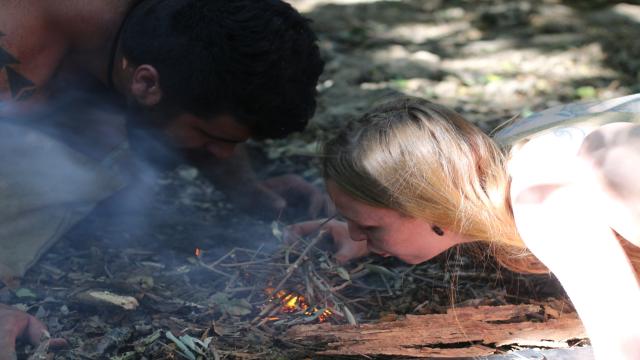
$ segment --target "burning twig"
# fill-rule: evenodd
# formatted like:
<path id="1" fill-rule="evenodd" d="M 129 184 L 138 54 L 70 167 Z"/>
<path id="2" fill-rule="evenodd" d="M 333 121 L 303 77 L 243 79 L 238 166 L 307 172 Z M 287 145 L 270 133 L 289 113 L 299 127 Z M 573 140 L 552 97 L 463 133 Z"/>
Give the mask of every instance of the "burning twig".
<path id="1" fill-rule="evenodd" d="M 304 260 L 306 256 L 311 249 L 316 246 L 318 242 L 322 239 L 323 235 L 321 231 L 323 226 L 333 219 L 335 216 L 327 219 L 319 225 L 317 230 L 313 234 L 315 236 L 302 252 L 294 263 L 288 267 L 283 278 L 273 290 L 271 294 L 272 298 L 280 290 L 281 290 L 283 286 L 296 269 L 297 269 Z M 263 310 L 253 321 L 254 322 L 263 317 L 268 311 Z"/>

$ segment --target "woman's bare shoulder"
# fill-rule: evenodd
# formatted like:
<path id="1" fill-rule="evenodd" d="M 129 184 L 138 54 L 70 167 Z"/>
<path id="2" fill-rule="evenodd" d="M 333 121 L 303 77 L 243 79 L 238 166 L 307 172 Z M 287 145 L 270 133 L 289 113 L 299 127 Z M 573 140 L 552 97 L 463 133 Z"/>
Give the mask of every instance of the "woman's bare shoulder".
<path id="1" fill-rule="evenodd" d="M 538 136 L 534 136 L 525 143 L 512 149 L 508 163 L 508 170 L 512 180 L 511 191 L 512 199 L 515 199 L 517 194 L 525 189 L 540 186 L 560 185 L 569 183 L 575 180 L 578 153 L 585 139 L 593 129 L 586 127 L 568 126 L 552 129 Z"/>

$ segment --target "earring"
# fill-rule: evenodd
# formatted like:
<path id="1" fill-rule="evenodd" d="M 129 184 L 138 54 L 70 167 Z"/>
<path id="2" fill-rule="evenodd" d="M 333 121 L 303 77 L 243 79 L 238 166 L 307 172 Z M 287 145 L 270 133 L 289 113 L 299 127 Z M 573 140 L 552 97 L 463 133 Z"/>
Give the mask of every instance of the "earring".
<path id="1" fill-rule="evenodd" d="M 433 225 L 432 228 L 433 232 L 437 234 L 438 236 L 442 236 L 444 235 L 444 231 L 439 227 L 435 225 Z"/>

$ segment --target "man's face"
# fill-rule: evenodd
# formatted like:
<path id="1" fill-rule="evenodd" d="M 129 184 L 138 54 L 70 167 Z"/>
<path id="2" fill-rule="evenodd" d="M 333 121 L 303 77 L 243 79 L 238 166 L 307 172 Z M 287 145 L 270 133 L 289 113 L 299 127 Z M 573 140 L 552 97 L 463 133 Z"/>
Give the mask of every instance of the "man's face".
<path id="1" fill-rule="evenodd" d="M 134 106 L 129 109 L 127 120 L 127 129 L 129 144 L 135 154 L 158 169 L 170 169 L 183 163 L 196 159 L 205 160 L 209 158 L 224 159 L 232 156 L 237 146 L 250 138 L 251 134 L 247 127 L 239 123 L 232 117 L 228 115 L 220 115 L 207 118 L 199 117 L 189 113 L 177 113 L 167 118 L 164 112 L 158 109 L 150 110 L 138 106 Z"/>
<path id="2" fill-rule="evenodd" d="M 181 149 L 198 151 L 199 150 L 210 154 L 216 158 L 221 159 L 228 158 L 233 155 L 236 146 L 247 141 L 252 135 L 247 127 L 239 123 L 231 115 L 219 115 L 206 119 L 187 113 L 183 113 L 166 123 L 163 131 L 167 138 L 171 146 Z"/>

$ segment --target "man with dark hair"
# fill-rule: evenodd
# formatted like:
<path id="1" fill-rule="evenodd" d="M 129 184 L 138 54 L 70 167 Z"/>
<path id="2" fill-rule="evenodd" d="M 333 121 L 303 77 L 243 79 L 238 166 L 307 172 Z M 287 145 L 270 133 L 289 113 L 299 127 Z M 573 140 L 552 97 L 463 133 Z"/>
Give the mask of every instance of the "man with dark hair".
<path id="1" fill-rule="evenodd" d="M 129 178 L 120 171 L 129 161 L 116 161 L 128 149 L 152 162 L 175 158 L 196 162 L 204 174 L 219 177 L 217 184 L 238 204 L 243 204 L 241 194 L 276 211 L 285 208 L 287 199 L 279 191 L 308 197 L 310 212 L 316 212 L 323 202 L 323 196 L 312 186 L 294 175 L 259 182 L 248 168 L 245 154 L 238 146 L 249 139 L 280 138 L 304 128 L 315 111 L 316 84 L 323 67 L 315 37 L 306 19 L 282 0 L 65 0 L 53 1 L 23 0 L 0 4 L 0 196 L 0 278 L 5 284 L 22 275 L 46 248 L 99 203 L 124 188 Z M 0 360 L 13 359 L 15 337 L 24 334 L 35 342 L 45 328 L 31 317 L 12 308 L 0 305 Z"/>

